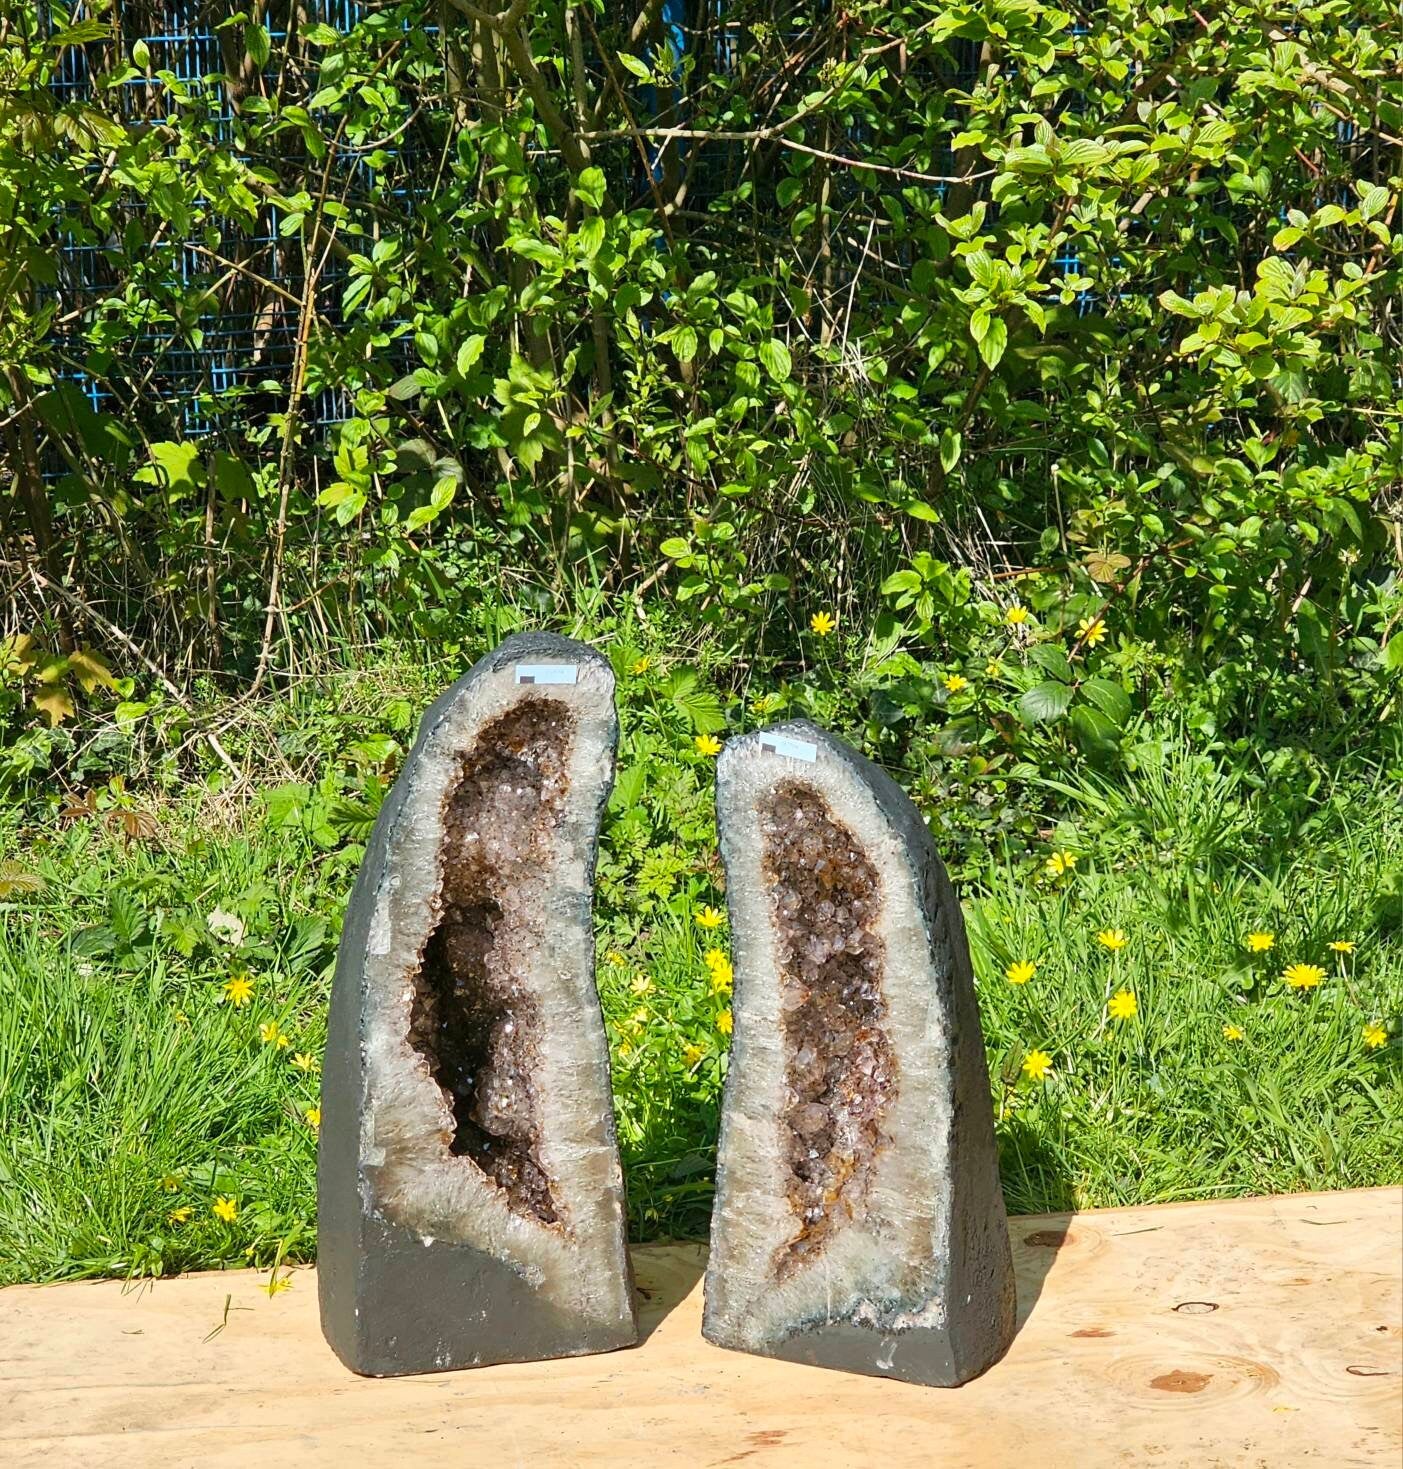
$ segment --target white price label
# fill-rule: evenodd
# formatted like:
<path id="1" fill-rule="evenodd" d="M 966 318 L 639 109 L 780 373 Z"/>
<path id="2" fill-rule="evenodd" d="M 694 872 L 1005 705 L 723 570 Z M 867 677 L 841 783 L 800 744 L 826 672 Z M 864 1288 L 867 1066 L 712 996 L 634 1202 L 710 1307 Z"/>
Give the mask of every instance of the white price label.
<path id="1" fill-rule="evenodd" d="M 777 734 L 763 734 L 761 738 L 761 747 L 764 751 L 811 763 L 816 762 L 817 746 L 809 742 Z"/>
<path id="2" fill-rule="evenodd" d="M 578 666 L 574 664 L 516 665 L 515 670 L 515 682 L 519 685 L 576 685 L 578 675 Z"/>

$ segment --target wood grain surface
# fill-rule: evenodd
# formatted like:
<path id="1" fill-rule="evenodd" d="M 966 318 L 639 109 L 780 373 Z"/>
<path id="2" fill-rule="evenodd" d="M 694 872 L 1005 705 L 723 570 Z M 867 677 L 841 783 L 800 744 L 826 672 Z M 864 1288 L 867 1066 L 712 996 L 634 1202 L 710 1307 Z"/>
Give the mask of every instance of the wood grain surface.
<path id="1" fill-rule="evenodd" d="M 812 1466 L 985 1465 L 1040 1469 L 1062 1466 L 1399 1466 L 1403 1461 L 1403 1193 L 1383 1190 L 1087 1212 L 1010 1221 L 1019 1280 L 1019 1332 L 1007 1357 L 977 1381 L 955 1390 L 929 1389 L 784 1364 L 714 1349 L 700 1338 L 702 1246 L 651 1246 L 635 1251 L 646 1339 L 639 1348 L 605 1356 L 382 1381 L 356 1379 L 334 1359 L 318 1332 L 314 1275 L 298 1271 L 292 1290 L 269 1297 L 255 1272 L 208 1273 L 135 1288 L 105 1281 L 0 1290 L 0 1466 L 133 1466 L 385 1466 L 568 1465 Z"/>

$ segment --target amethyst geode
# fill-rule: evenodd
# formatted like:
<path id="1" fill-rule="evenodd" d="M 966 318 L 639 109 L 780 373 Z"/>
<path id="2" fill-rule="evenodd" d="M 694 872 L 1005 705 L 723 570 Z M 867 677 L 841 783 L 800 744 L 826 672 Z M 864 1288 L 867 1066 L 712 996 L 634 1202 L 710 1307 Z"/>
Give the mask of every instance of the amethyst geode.
<path id="1" fill-rule="evenodd" d="M 424 716 L 418 739 L 376 822 L 345 921 L 334 987 L 323 1083 L 319 1174 L 319 1288 L 324 1333 L 346 1364 L 362 1374 L 389 1375 L 607 1351 L 637 1340 L 621 1172 L 614 1135 L 606 1040 L 593 978 L 591 895 L 598 822 L 612 782 L 617 732 L 612 671 L 605 659 L 584 645 L 543 633 L 513 636 L 443 695 Z"/>
<path id="2" fill-rule="evenodd" d="M 997 1163 L 989 1085 L 968 949 L 958 902 L 920 814 L 894 781 L 840 740 L 807 722 L 794 722 L 730 741 L 718 762 L 717 810 L 734 947 L 734 1035 L 724 1098 L 703 1331 L 715 1344 L 801 1362 L 932 1385 L 957 1385 L 980 1373 L 1006 1350 L 1014 1329 L 1014 1279 Z"/>

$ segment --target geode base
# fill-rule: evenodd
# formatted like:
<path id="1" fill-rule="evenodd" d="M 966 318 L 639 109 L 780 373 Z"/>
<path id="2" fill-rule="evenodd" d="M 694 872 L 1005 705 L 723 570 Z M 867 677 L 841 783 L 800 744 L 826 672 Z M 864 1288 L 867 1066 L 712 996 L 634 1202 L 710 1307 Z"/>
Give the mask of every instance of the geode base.
<path id="1" fill-rule="evenodd" d="M 1007 1349 L 1014 1327 L 1014 1277 L 998 1171 L 988 1076 L 960 907 L 921 816 L 896 784 L 839 739 L 802 720 L 728 742 L 717 771 L 717 810 L 734 950 L 733 1041 L 723 1105 L 703 1332 L 718 1345 L 799 1362 L 936 1386 L 955 1386 L 981 1373 Z"/>
<path id="2" fill-rule="evenodd" d="M 620 1163 L 615 1142 L 605 1034 L 594 982 L 591 896 L 597 827 L 611 784 L 618 731 L 608 661 L 581 644 L 538 633 L 511 638 L 436 701 L 374 828 L 347 912 L 334 983 L 323 1084 L 319 1170 L 319 1290 L 324 1334 L 343 1361 L 360 1374 L 391 1375 L 613 1350 L 637 1341 Z"/>

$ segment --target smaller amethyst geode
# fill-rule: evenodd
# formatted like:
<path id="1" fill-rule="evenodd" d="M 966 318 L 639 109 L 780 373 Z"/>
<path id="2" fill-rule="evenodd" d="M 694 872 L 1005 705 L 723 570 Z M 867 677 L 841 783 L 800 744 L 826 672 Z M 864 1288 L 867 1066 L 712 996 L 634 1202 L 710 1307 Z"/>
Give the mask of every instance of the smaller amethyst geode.
<path id="1" fill-rule="evenodd" d="M 724 1099 L 704 1322 L 704 1335 L 718 1345 L 819 1365 L 933 1385 L 956 1385 L 982 1372 L 1006 1350 L 1014 1329 L 1014 1280 L 998 1171 L 987 1072 L 967 944 L 958 903 L 920 814 L 893 781 L 840 740 L 805 721 L 729 741 L 718 766 L 717 809 L 734 946 L 734 1036 Z"/>

